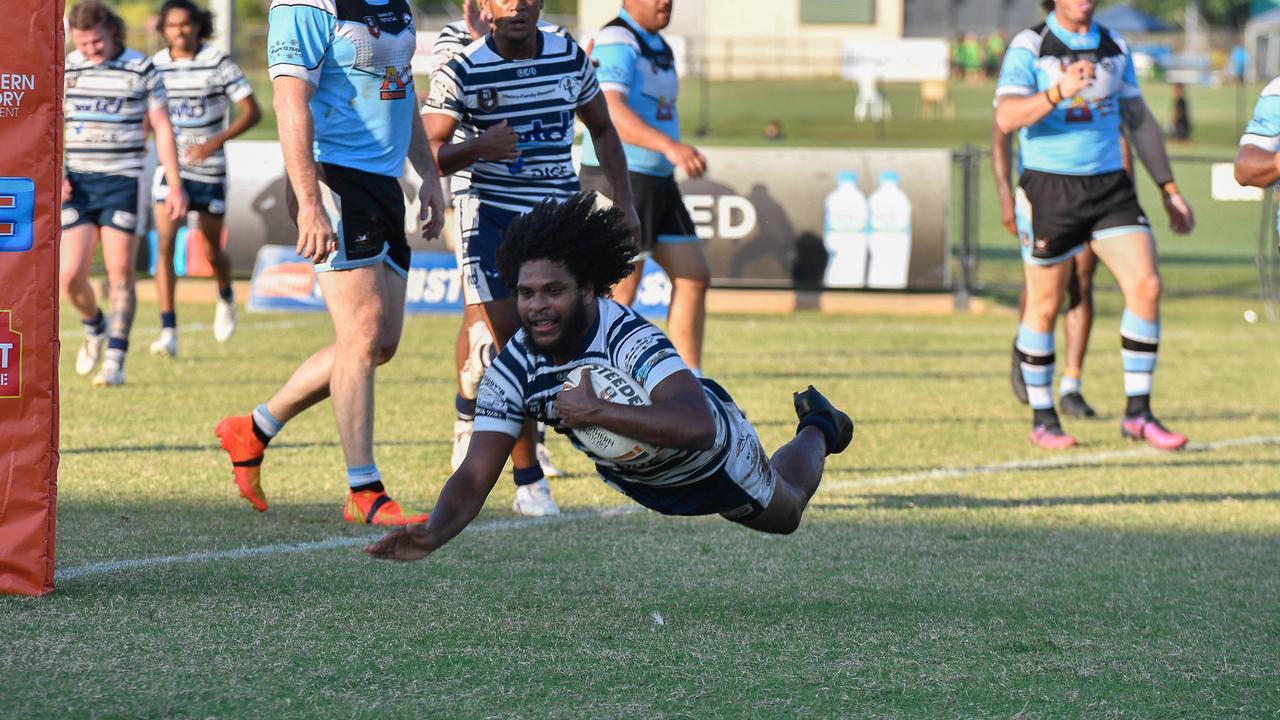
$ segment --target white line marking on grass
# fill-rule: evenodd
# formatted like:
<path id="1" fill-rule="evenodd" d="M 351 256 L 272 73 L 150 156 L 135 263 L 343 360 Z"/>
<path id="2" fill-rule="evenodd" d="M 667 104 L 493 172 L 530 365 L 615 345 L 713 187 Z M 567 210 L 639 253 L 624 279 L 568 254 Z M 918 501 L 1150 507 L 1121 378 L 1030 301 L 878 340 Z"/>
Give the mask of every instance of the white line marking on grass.
<path id="1" fill-rule="evenodd" d="M 272 329 L 290 329 L 304 326 L 309 323 L 296 320 L 281 320 L 261 322 L 247 322 L 240 320 L 238 328 L 245 330 Z M 180 332 L 192 332 L 212 330 L 213 326 L 211 323 L 190 323 L 177 326 Z M 84 327 L 60 330 L 60 337 L 79 337 L 85 334 Z M 146 326 L 134 325 L 130 332 L 158 332 L 161 328 L 157 326 Z"/>
<path id="2" fill-rule="evenodd" d="M 284 543 L 224 550 L 196 552 L 186 554 L 94 563 L 56 570 L 55 582 L 64 582 L 80 578 L 131 570 L 267 556 L 294 554 L 364 545 L 379 538 L 381 534 L 351 536 L 344 535 L 311 542 Z M 821 488 L 828 490 L 872 487 L 1016 471 L 1046 469 L 1084 465 L 1102 465 L 1112 460 L 1139 457 L 1153 457 L 1162 453 L 1152 448 L 1141 448 L 1133 450 L 1100 452 L 1091 454 L 1064 454 L 1053 457 L 964 467 L 936 468 L 912 473 L 875 478 L 842 480 L 823 483 Z M 470 526 L 464 531 L 478 533 L 501 532 L 563 522 L 614 517 L 644 511 L 638 504 L 606 509 L 569 512 L 556 517 L 538 518 L 514 518 L 484 522 Z M 1253 436 L 1190 444 L 1184 452 L 1205 452 L 1237 447 L 1280 444 L 1280 436 Z"/>
<path id="3" fill-rule="evenodd" d="M 1140 457 L 1152 457 L 1163 455 L 1174 458 L 1179 456 L 1148 447 L 1131 450 L 1098 452 L 1090 454 L 1073 454 L 1069 452 L 1049 458 L 1019 460 L 1000 463 L 964 467 L 936 468 L 898 475 L 873 478 L 842 480 L 823 483 L 819 488 L 832 490 L 876 487 L 925 481 L 1018 471 L 1048 469 L 1086 465 L 1103 465 L 1113 460 Z M 1199 443 L 1189 443 L 1183 452 L 1205 452 L 1237 447 L 1280 444 L 1280 436 L 1252 436 Z"/>
<path id="4" fill-rule="evenodd" d="M 64 582 L 80 578 L 139 569 L 240 559 L 263 556 L 276 556 L 366 545 L 382 537 L 390 528 L 380 533 L 351 536 L 338 536 L 316 541 L 293 543 L 280 543 L 261 546 L 153 557 L 129 560 L 105 561 L 55 570 L 55 582 Z M 464 532 L 485 533 L 509 531 L 550 524 L 588 519 L 607 518 L 639 512 L 644 509 L 636 504 L 600 510 L 576 511 L 552 517 L 534 518 L 515 518 L 478 523 L 467 527 Z"/>

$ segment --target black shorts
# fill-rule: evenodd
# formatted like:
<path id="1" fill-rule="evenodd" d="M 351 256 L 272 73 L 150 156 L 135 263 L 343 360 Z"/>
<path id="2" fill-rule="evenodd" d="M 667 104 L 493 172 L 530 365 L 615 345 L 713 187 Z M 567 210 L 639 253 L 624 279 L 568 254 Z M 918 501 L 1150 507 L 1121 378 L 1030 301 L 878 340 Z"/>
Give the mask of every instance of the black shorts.
<path id="1" fill-rule="evenodd" d="M 318 163 L 317 169 L 321 200 L 328 211 L 338 239 L 338 248 L 322 263 L 316 265 L 316 271 L 346 270 L 386 263 L 402 277 L 407 277 L 411 259 L 411 252 L 405 233 L 405 203 L 404 194 L 396 178 L 326 163 Z M 287 192 L 287 203 L 290 214 L 296 225 L 298 206 L 296 196 L 290 183 Z"/>
<path id="2" fill-rule="evenodd" d="M 1138 232 L 1150 232 L 1149 222 L 1138 202 L 1134 185 L 1128 174 L 1122 170 L 1094 176 L 1073 176 L 1026 170 L 1020 176 L 1016 205 L 1017 223 L 1024 261 L 1036 265 L 1054 265 L 1080 253 L 1090 241 L 1114 235 Z"/>
<path id="3" fill-rule="evenodd" d="M 650 253 L 657 243 L 699 243 L 695 228 L 673 176 L 654 176 L 641 173 L 629 172 L 635 207 L 641 223 L 641 253 Z M 607 198 L 612 198 L 612 188 L 604 171 L 598 166 L 583 165 L 580 174 L 581 191 L 594 191 Z"/>

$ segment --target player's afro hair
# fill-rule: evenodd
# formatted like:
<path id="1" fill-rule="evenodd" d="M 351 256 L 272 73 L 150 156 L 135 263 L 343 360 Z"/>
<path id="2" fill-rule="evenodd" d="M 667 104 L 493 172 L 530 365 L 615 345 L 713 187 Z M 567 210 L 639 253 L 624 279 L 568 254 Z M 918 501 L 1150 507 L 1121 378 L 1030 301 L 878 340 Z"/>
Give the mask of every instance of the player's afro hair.
<path id="1" fill-rule="evenodd" d="M 516 286 L 521 266 L 527 262 L 544 259 L 561 264 L 573 275 L 579 286 L 592 285 L 597 296 L 607 296 L 615 284 L 630 274 L 637 250 L 622 212 L 614 207 L 595 209 L 596 194 L 579 192 L 562 202 L 545 199 L 531 211 L 514 219 L 505 232 L 496 257 L 497 270 L 503 283 L 512 290 Z"/>

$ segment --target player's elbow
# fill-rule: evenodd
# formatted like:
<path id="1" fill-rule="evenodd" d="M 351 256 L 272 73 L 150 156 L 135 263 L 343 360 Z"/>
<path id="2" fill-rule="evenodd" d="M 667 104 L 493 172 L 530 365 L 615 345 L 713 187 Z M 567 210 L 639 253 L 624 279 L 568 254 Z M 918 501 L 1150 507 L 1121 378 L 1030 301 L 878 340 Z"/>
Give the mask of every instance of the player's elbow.
<path id="1" fill-rule="evenodd" d="M 1238 155 L 1234 163 L 1234 177 L 1237 183 L 1243 186 L 1264 187 L 1268 184 L 1264 173 L 1259 172 L 1255 164 L 1250 162 L 1248 157 L 1243 153 Z"/>

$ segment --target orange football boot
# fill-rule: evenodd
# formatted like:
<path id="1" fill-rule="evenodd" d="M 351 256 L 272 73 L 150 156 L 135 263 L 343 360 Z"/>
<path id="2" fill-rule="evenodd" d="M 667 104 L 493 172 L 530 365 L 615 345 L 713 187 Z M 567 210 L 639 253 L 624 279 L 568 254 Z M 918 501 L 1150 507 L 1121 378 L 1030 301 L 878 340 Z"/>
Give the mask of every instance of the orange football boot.
<path id="1" fill-rule="evenodd" d="M 228 452 L 233 466 L 234 479 L 240 495 L 251 503 L 256 510 L 264 513 L 267 509 L 267 501 L 260 485 L 260 469 L 266 447 L 254 433 L 252 415 L 226 417 L 217 426 L 215 433 L 221 442 L 221 447 Z"/>
<path id="2" fill-rule="evenodd" d="M 429 519 L 428 513 L 403 510 L 397 502 L 393 500 L 384 492 L 368 490 L 350 492 L 343 513 L 343 520 L 349 523 L 395 526 L 423 523 Z"/>

